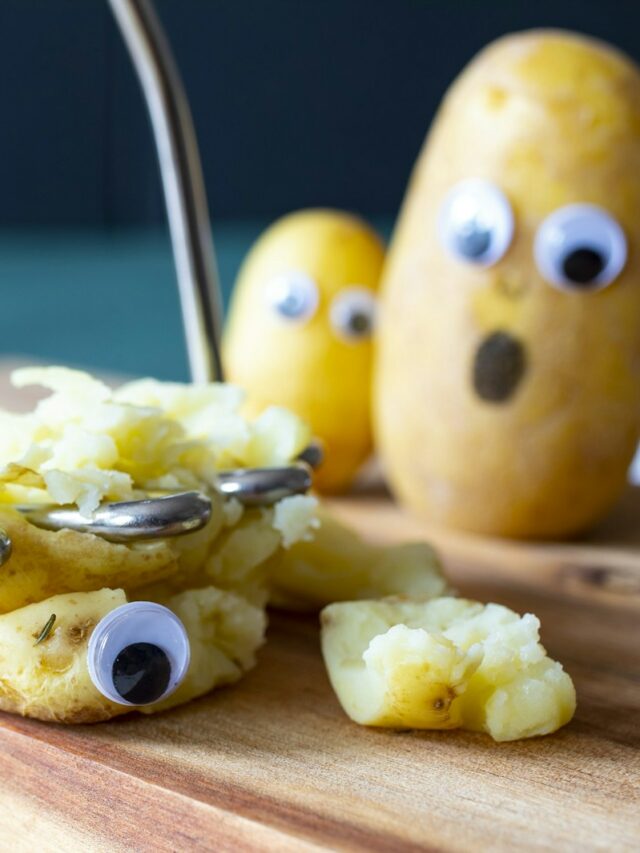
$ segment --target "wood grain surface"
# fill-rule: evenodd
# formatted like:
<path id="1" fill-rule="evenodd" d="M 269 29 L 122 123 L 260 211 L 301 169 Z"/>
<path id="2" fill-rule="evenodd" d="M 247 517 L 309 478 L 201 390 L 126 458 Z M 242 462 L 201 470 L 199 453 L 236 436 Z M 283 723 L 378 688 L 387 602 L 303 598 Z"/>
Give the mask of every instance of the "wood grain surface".
<path id="1" fill-rule="evenodd" d="M 4 851 L 239 851 L 301 851 L 317 849 L 375 851 L 640 850 L 640 490 L 631 490 L 609 520 L 587 540 L 572 543 L 531 545 L 487 540 L 432 530 L 399 511 L 383 493 L 370 489 L 352 498 L 333 501 L 334 510 L 370 537 L 384 542 L 428 537 L 439 545 L 452 580 L 462 594 L 536 613 L 542 620 L 543 640 L 551 655 L 561 660 L 576 682 L 579 709 L 573 722 L 557 734 L 537 740 L 497 745 L 481 734 L 395 732 L 360 728 L 346 719 L 332 693 L 320 658 L 316 619 L 275 615 L 257 668 L 238 685 L 157 717 L 141 719 L 133 716 L 92 727 L 63 728 L 0 715 L 0 849 Z"/>

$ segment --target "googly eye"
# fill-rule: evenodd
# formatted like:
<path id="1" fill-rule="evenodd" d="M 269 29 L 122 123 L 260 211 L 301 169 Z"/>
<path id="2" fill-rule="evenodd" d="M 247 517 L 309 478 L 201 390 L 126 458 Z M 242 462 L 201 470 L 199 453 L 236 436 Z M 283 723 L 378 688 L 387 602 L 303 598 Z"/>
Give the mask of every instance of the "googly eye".
<path id="1" fill-rule="evenodd" d="M 317 309 L 319 301 L 318 289 L 314 281 L 304 273 L 297 271 L 290 271 L 274 278 L 270 283 L 268 289 L 268 301 L 271 307 L 281 319 L 291 322 L 303 322 L 310 319 Z"/>
<path id="2" fill-rule="evenodd" d="M 354 342 L 370 336 L 374 328 L 376 309 L 376 300 L 372 293 L 364 287 L 353 286 L 342 290 L 333 300 L 330 307 L 330 322 L 337 335 L 345 340 Z"/>
<path id="3" fill-rule="evenodd" d="M 441 209 L 438 223 L 440 238 L 447 251 L 456 259 L 468 263 L 486 267 L 494 264 L 505 254 L 512 240 L 514 228 L 514 219 L 511 207 L 506 197 L 498 187 L 488 181 L 477 179 L 468 179 L 454 186 L 445 199 Z"/>
<path id="4" fill-rule="evenodd" d="M 589 204 L 573 204 L 557 209 L 543 221 L 537 232 L 534 245 L 534 254 L 537 266 L 542 276 L 552 285 L 562 290 L 594 291 L 605 287 L 614 281 L 624 267 L 627 256 L 626 238 L 620 225 L 608 212 L 597 206 Z"/>
<path id="5" fill-rule="evenodd" d="M 96 688 L 108 699 L 122 705 L 140 706 L 155 704 L 175 691 L 185 677 L 190 662 L 190 648 L 187 633 L 182 623 L 171 610 L 152 602 L 132 602 L 124 605 L 110 612 L 98 623 L 91 636 L 88 648 L 88 666 L 91 679 Z"/>

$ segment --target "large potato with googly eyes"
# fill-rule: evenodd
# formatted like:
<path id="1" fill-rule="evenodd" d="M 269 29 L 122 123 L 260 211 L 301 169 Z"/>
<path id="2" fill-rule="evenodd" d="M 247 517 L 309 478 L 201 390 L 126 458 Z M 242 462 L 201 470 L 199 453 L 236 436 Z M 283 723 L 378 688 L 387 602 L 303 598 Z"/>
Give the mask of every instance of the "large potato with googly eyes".
<path id="1" fill-rule="evenodd" d="M 48 721 L 67 723 L 87 723 L 101 721 L 135 710 L 150 714 L 205 694 L 218 685 L 235 682 L 255 663 L 255 652 L 263 641 L 266 622 L 264 610 L 251 604 L 238 594 L 209 587 L 186 591 L 158 602 L 128 602 L 125 591 L 108 589 L 56 596 L 0 616 L 0 709 Z"/>
<path id="2" fill-rule="evenodd" d="M 384 255 L 383 247 L 377 235 L 361 220 L 339 211 L 310 210 L 288 215 L 270 227 L 251 250 L 236 281 L 224 342 L 224 359 L 228 379 L 248 391 L 250 411 L 257 412 L 272 404 L 284 405 L 304 419 L 326 446 L 325 460 L 314 479 L 314 485 L 323 492 L 339 492 L 348 486 L 371 451 L 370 387 L 373 350 L 371 335 L 375 314 L 375 297 Z"/>
<path id="3" fill-rule="evenodd" d="M 637 443 L 640 423 L 640 97 L 640 73 L 630 60 L 607 45 L 568 32 L 536 31 L 503 38 L 483 51 L 460 76 L 446 97 L 414 171 L 384 273 L 374 396 L 377 439 L 394 492 L 407 504 L 430 519 L 456 528 L 515 537 L 552 537 L 574 535 L 596 522 L 620 494 Z"/>

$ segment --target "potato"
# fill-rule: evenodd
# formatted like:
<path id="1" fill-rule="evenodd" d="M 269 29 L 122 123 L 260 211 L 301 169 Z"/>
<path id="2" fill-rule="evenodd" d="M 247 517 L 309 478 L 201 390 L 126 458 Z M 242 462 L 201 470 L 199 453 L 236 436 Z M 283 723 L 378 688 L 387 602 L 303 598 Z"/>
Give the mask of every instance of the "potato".
<path id="1" fill-rule="evenodd" d="M 640 169 L 640 71 L 629 59 L 605 44 L 570 33 L 535 31 L 503 38 L 486 49 L 467 68 L 449 91 L 414 170 L 383 274 L 374 397 L 376 437 L 393 490 L 409 507 L 434 521 L 457 528 L 516 537 L 564 537 L 580 531 L 597 521 L 622 491 L 640 431 Z"/>
<path id="2" fill-rule="evenodd" d="M 315 531 L 311 541 L 299 541 L 288 549 L 279 551 L 268 565 L 271 587 L 271 602 L 274 606 L 296 610 L 315 610 L 331 602 L 383 596 L 400 593 L 433 597 L 444 595 L 448 590 L 437 556 L 431 547 L 425 543 L 412 543 L 394 546 L 377 546 L 366 542 L 354 531 L 341 523 L 325 510 L 319 510 L 320 527 Z"/>
<path id="3" fill-rule="evenodd" d="M 322 492 L 345 491 L 371 452 L 371 374 L 373 355 L 372 327 L 375 297 L 384 258 L 384 247 L 368 225 L 352 215 L 337 210 L 305 210 L 289 214 L 270 226 L 249 252 L 235 285 L 223 342 L 223 359 L 228 378 L 247 390 L 249 411 L 258 413 L 273 404 L 285 406 L 309 423 L 314 435 L 325 443 L 327 453 L 315 476 L 315 486 Z"/>
<path id="4" fill-rule="evenodd" d="M 0 709 L 43 719 L 66 722 L 94 722 L 127 712 L 132 706 L 112 702 L 101 693 L 117 697 L 110 660 L 93 671 L 99 690 L 89 673 L 87 656 L 90 634 L 106 615 L 125 602 L 133 602 L 126 621 L 118 622 L 110 635 L 128 646 L 159 644 L 157 638 L 136 637 L 147 623 L 134 621 L 143 601 L 162 603 L 181 619 L 189 636 L 191 664 L 177 691 L 163 699 L 167 689 L 159 679 L 181 676 L 179 658 L 150 649 L 129 652 L 138 656 L 133 673 L 119 673 L 127 680 L 146 679 L 147 695 L 159 701 L 137 709 L 150 714 L 200 695 L 219 685 L 236 681 L 252 665 L 265 633 L 268 580 L 265 564 L 280 549 L 308 536 L 315 523 L 315 497 L 297 496 L 281 500 L 271 508 L 246 510 L 236 501 L 224 499 L 215 487 L 221 466 L 280 465 L 291 461 L 309 441 L 309 430 L 295 415 L 273 407 L 251 423 L 238 413 L 243 393 L 227 385 L 192 386 L 141 380 L 114 391 L 86 374 L 61 368 L 33 368 L 14 373 L 15 385 L 42 384 L 54 392 L 26 416 L 0 411 L 0 523 L 12 540 L 13 552 L 0 573 Z M 212 519 L 202 530 L 172 539 L 120 544 L 71 530 L 47 531 L 32 525 L 16 508 L 22 503 L 74 503 L 87 515 L 103 500 L 134 499 L 154 491 L 192 489 L 208 493 L 212 501 Z M 162 624 L 162 614 L 153 613 L 155 629 L 170 637 L 172 621 Z M 36 644 L 37 638 L 52 615 L 56 615 L 51 632 Z M 175 652 L 187 660 L 179 632 Z"/>
<path id="5" fill-rule="evenodd" d="M 393 597 L 385 600 L 337 603 L 322 610 L 322 649 L 331 682 L 344 711 L 356 722 L 364 725 L 403 728 L 438 729 L 463 728 L 486 732 L 498 742 L 551 733 L 572 719 L 576 703 L 572 681 L 560 664 L 550 660 L 539 640 L 539 621 L 531 613 L 521 617 L 502 606 L 446 597 L 428 600 Z"/>
<path id="6" fill-rule="evenodd" d="M 0 616 L 0 709 L 48 721 L 67 723 L 88 723 L 102 721 L 136 709 L 109 701 L 95 687 L 90 677 L 87 664 L 87 650 L 91 633 L 100 620 L 128 600 L 123 590 L 104 590 L 56 596 Z M 159 601 L 178 615 L 187 630 L 191 649 L 191 662 L 186 677 L 176 692 L 163 701 L 138 709 L 144 713 L 154 713 L 187 701 L 208 692 L 216 686 L 237 681 L 255 662 L 255 652 L 263 642 L 266 623 L 264 610 L 249 603 L 238 595 L 209 587 L 195 590 L 188 590 L 168 599 Z M 36 646 L 36 641 L 47 622 L 54 613 L 56 618 L 49 636 Z"/>
<path id="7" fill-rule="evenodd" d="M 0 709 L 49 721 L 72 723 L 96 722 L 127 712 L 130 708 L 110 702 L 96 689 L 89 675 L 86 652 L 90 634 L 97 623 L 112 610 L 127 602 L 123 590 L 104 589 L 99 591 L 54 596 L 44 601 L 21 608 L 0 617 Z M 34 644 L 52 614 L 56 614 L 56 621 L 47 639 L 39 645 Z"/>
<path id="8" fill-rule="evenodd" d="M 0 571 L 0 613 L 5 613 L 60 593 L 97 590 L 107 586 L 115 588 L 125 585 L 131 590 L 171 576 L 177 569 L 177 555 L 168 541 L 139 543 L 134 546 L 110 543 L 94 535 L 65 530 L 54 532 L 37 528 L 12 508 L 0 507 L 0 525 L 12 539 L 13 547 L 11 559 Z"/>

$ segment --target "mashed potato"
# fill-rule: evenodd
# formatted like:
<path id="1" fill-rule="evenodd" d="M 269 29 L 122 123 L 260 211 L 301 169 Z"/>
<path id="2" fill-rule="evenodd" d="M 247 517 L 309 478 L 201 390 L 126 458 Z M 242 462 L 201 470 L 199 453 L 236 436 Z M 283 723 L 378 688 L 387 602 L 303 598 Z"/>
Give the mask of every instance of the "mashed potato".
<path id="1" fill-rule="evenodd" d="M 139 497 L 144 490 L 214 489 L 218 470 L 286 464 L 305 448 L 311 437 L 309 429 L 299 418 L 284 409 L 273 407 L 251 422 L 238 413 L 244 397 L 238 387 L 217 383 L 199 386 L 143 380 L 128 383 L 115 391 L 86 373 L 59 367 L 33 367 L 14 371 L 11 382 L 18 387 L 40 385 L 54 392 L 27 415 L 0 411 L 0 502 L 76 504 L 85 515 L 92 512 L 102 500 L 125 500 Z"/>
<path id="2" fill-rule="evenodd" d="M 0 411 L 0 524 L 14 543 L 10 562 L 0 575 L 0 709 L 58 722 L 93 722 L 131 710 L 106 699 L 90 677 L 86 654 L 93 629 L 109 612 L 125 602 L 148 601 L 163 604 L 179 616 L 189 636 L 191 656 L 188 672 L 175 695 L 140 709 L 150 714 L 238 680 L 255 662 L 255 654 L 264 641 L 270 580 L 267 565 L 283 548 L 308 538 L 316 525 L 316 500 L 308 495 L 285 498 L 272 507 L 245 509 L 236 499 L 226 499 L 216 489 L 218 472 L 222 469 L 286 465 L 302 451 L 311 438 L 308 428 L 292 413 L 273 407 L 251 422 L 239 413 L 243 393 L 225 384 L 196 386 L 141 380 L 114 390 L 86 374 L 60 367 L 19 369 L 11 378 L 18 387 L 39 384 L 54 392 L 27 415 Z M 200 489 L 211 497 L 213 513 L 205 528 L 179 537 L 117 544 L 88 533 L 43 530 L 28 522 L 15 507 L 19 503 L 74 504 L 88 515 L 104 500 L 134 500 L 154 491 Z M 34 642 L 45 623 L 54 626 L 42 641 Z"/>

